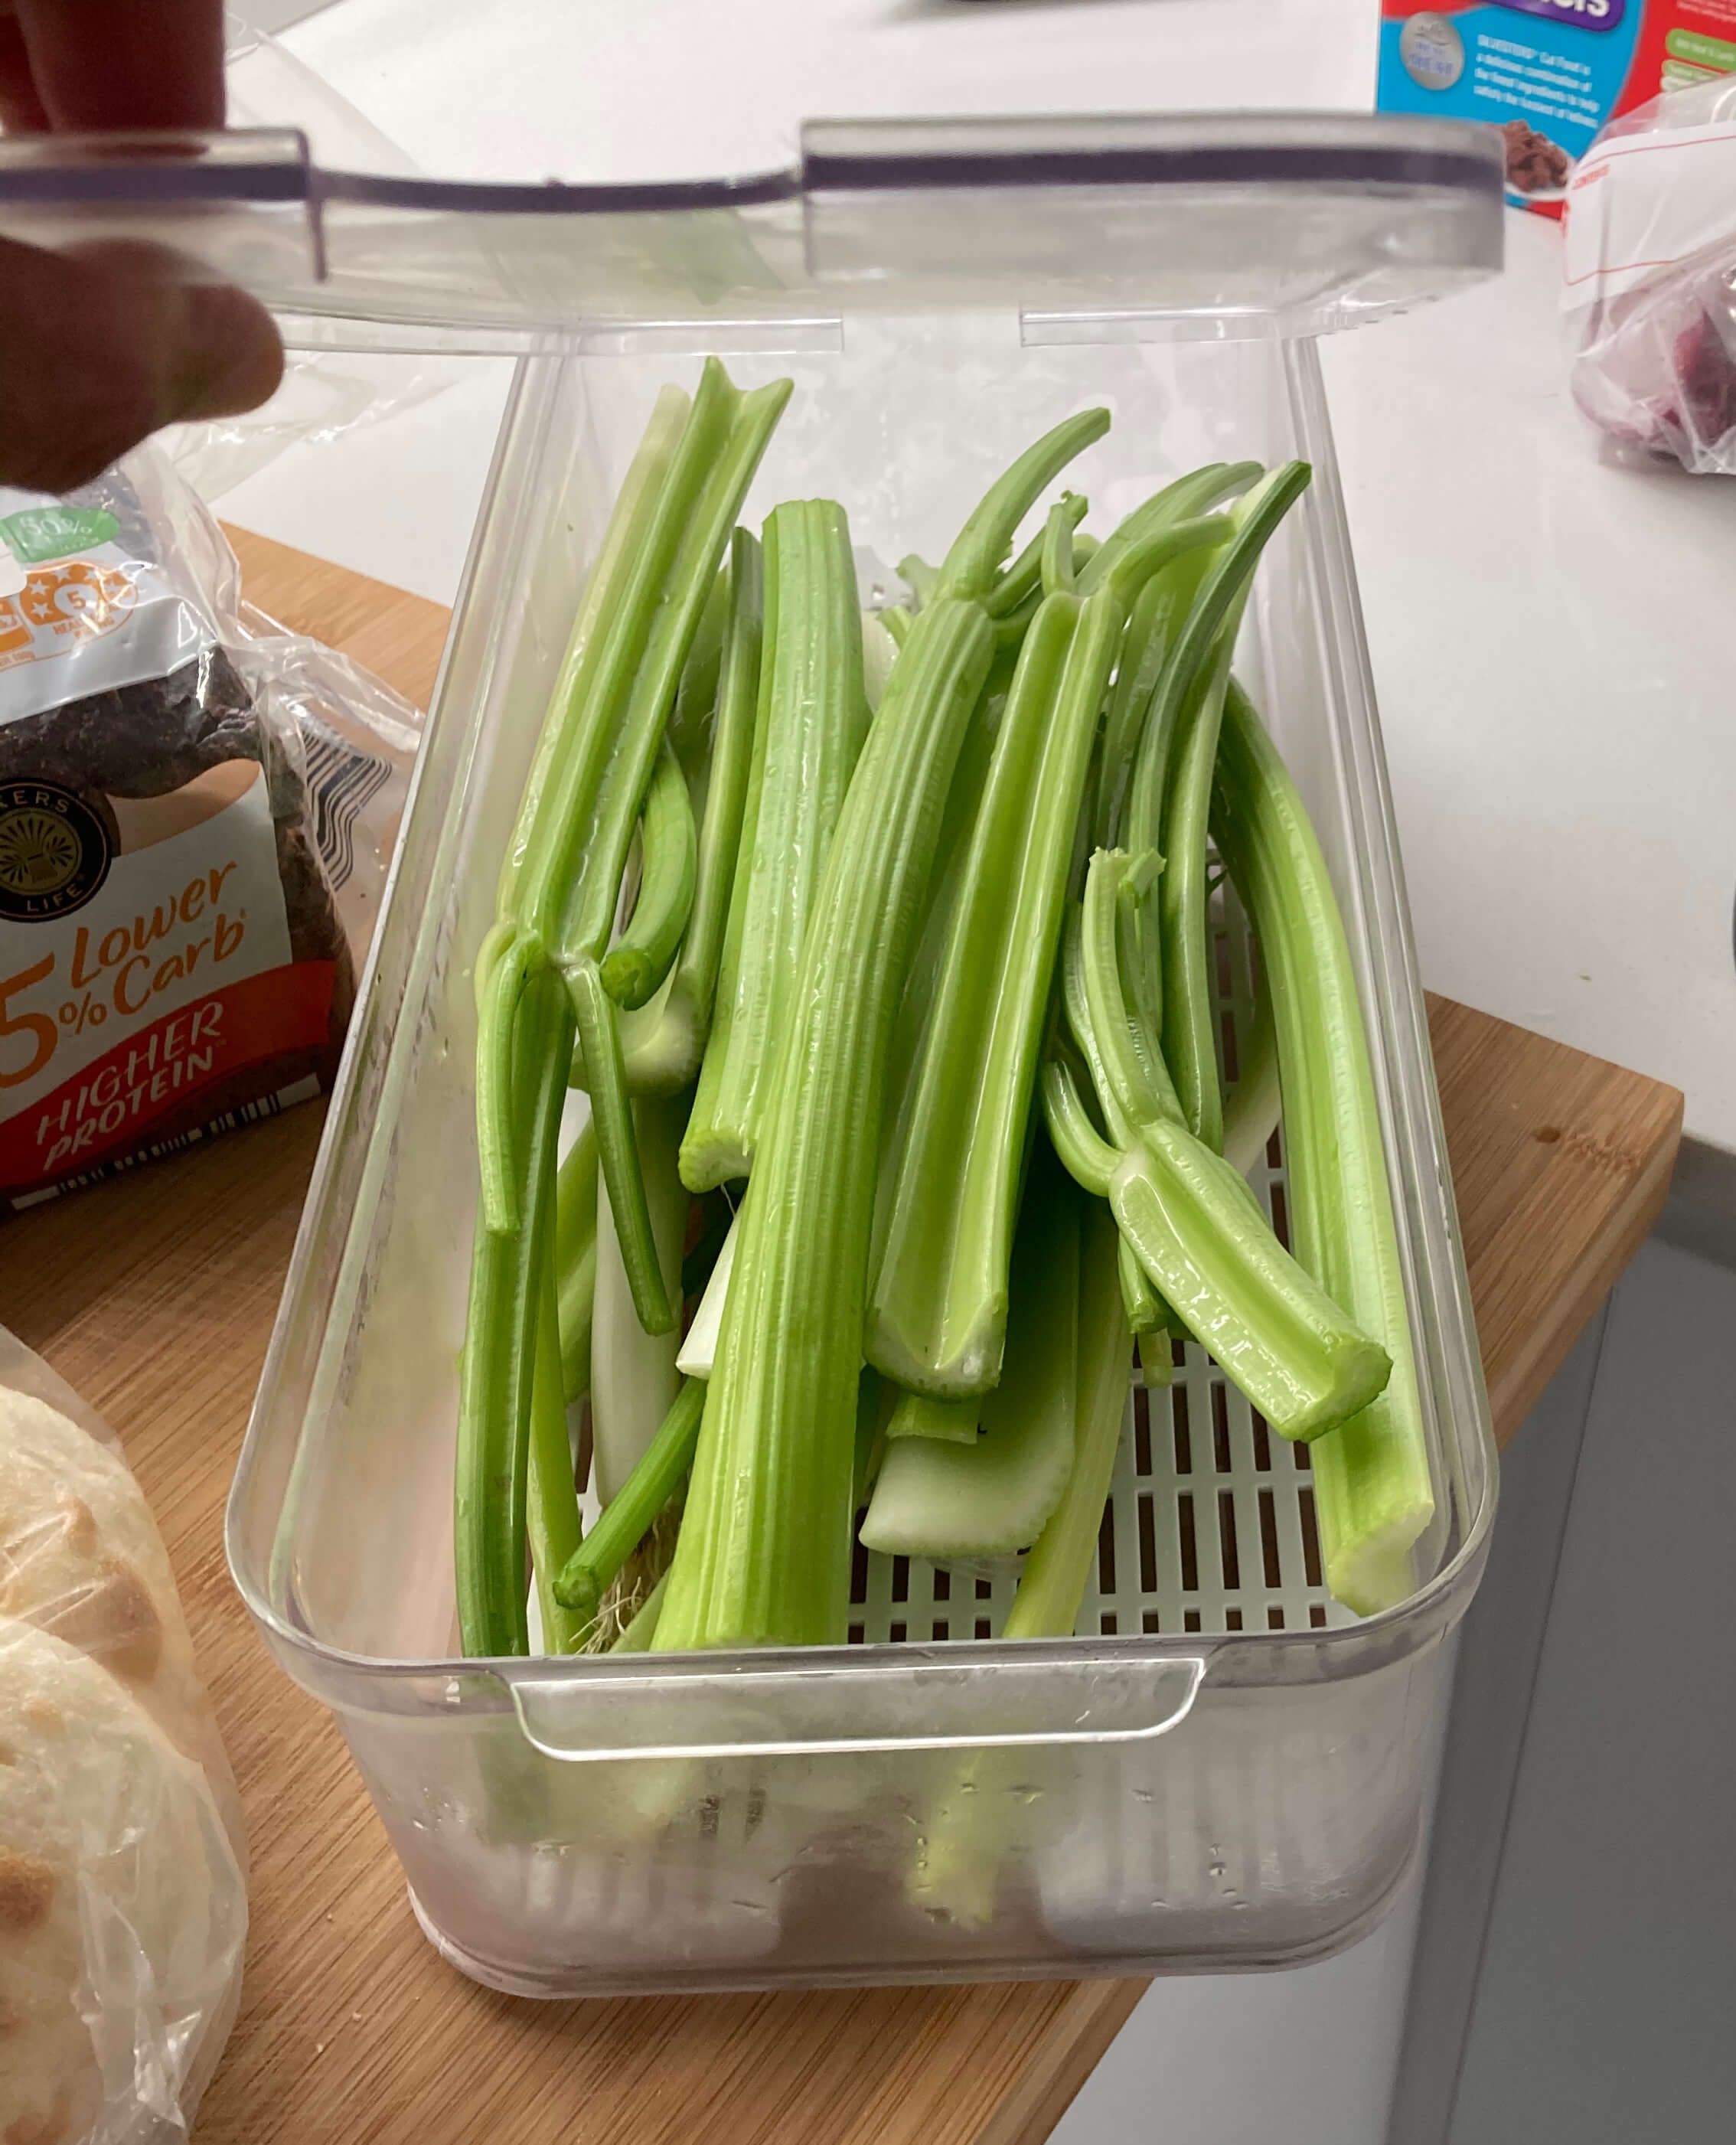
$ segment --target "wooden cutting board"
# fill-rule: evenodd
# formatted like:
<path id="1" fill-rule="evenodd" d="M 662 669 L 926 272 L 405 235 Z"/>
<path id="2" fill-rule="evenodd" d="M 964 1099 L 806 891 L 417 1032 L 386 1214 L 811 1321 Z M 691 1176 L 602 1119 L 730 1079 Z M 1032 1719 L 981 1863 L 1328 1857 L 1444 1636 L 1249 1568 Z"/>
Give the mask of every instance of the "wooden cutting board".
<path id="1" fill-rule="evenodd" d="M 1145 1988 L 1127 1980 L 536 2005 L 485 1992 L 442 1964 L 414 1925 L 395 1861 L 331 1719 L 267 1659 L 227 1578 L 221 1540 L 223 1502 L 259 1371 L 321 1127 L 312 1107 L 22 1217 L 0 1230 L 0 1311 L 120 1432 L 167 1538 L 248 1811 L 252 1844 L 252 1921 L 241 2015 L 196 2130 L 201 2145 L 1031 2145 L 1046 2136 Z M 1445 1001 L 1429 1005 L 1450 1151 L 1498 1436 L 1510 1436 L 1658 1212 L 1672 1170 L 1683 1106 L 1676 1091 Z M 282 622 L 347 649 L 425 705 L 446 629 L 444 609 L 251 535 L 236 534 L 250 597 Z"/>

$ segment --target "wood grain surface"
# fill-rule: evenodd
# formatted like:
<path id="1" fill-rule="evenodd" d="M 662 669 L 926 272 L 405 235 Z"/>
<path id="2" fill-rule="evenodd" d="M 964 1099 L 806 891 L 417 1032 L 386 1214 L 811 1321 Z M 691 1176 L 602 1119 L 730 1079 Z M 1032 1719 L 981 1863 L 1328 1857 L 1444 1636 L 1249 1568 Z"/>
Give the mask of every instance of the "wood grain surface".
<path id="1" fill-rule="evenodd" d="M 201 2145 L 674 2145 L 694 2138 L 743 2145 L 1031 2145 L 1046 2136 L 1144 1989 L 1128 1980 L 536 2005 L 482 1991 L 443 1965 L 415 1929 L 395 1859 L 330 1719 L 267 1660 L 226 1577 L 221 1513 L 320 1132 L 312 1107 L 19 1217 L 0 1230 L 0 1316 L 102 1411 L 122 1436 L 167 1538 L 250 1817 L 253 1917 L 241 2015 L 196 2132 Z M 1674 1091 L 1442 1000 L 1430 1003 L 1451 1160 L 1498 1435 L 1507 1438 L 1653 1219 L 1667 1184 L 1682 1115 Z M 440 607 L 240 533 L 250 596 L 274 617 L 362 655 L 410 697 L 426 697 L 446 618 Z"/>

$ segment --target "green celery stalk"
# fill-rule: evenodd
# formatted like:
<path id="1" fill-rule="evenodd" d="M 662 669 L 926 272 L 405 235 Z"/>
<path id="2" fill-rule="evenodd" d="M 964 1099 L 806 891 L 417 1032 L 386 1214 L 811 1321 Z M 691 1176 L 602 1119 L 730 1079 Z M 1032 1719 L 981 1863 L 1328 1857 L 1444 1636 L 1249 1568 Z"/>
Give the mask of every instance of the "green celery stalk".
<path id="1" fill-rule="evenodd" d="M 541 1262 L 529 1435 L 526 1532 L 537 1594 L 544 1651 L 553 1655 L 577 1651 L 581 1640 L 580 1624 L 557 1598 L 555 1579 L 579 1544 L 581 1527 L 563 1381 L 555 1260 L 545 1257 Z M 558 1214 L 551 1223 L 558 1240 Z"/>
<path id="2" fill-rule="evenodd" d="M 632 1093 L 673 1093 L 690 1087 L 697 1077 L 709 1029 L 751 774 L 763 638 L 763 580 L 759 544 L 750 532 L 738 528 L 732 539 L 725 620 L 719 658 L 715 717 L 696 857 L 694 894 L 679 953 L 661 993 L 644 1009 L 627 1014 L 621 1023 L 627 1087 Z"/>
<path id="3" fill-rule="evenodd" d="M 793 1018 L 783 1042 L 773 1103 L 744 1204 L 689 1499 L 654 1645 L 658 1650 L 759 1644 L 842 1643 L 847 1622 L 857 1398 L 881 1101 L 893 1018 L 957 754 L 992 655 L 992 630 L 977 601 L 953 599 L 925 608 L 895 666 L 840 817 L 809 924 Z"/>
<path id="4" fill-rule="evenodd" d="M 899 643 L 896 630 L 888 624 L 888 612 L 865 610 L 861 615 L 863 659 L 864 697 L 870 717 L 877 711 Z"/>
<path id="5" fill-rule="evenodd" d="M 871 1551 L 934 1557 L 1012 1555 L 1035 1541 L 1065 1491 L 1073 1463 L 1079 1284 L 1078 1209 L 1072 1189 L 1051 1159 L 1042 1156 L 1034 1164 L 1021 1219 L 1012 1280 L 1013 1312 L 1002 1383 L 970 1406 L 981 1411 L 981 1433 L 965 1442 L 936 1436 L 906 1436 L 889 1445 L 858 1536 Z"/>
<path id="6" fill-rule="evenodd" d="M 696 888 L 697 832 L 686 777 L 666 735 L 655 763 L 641 821 L 642 860 L 639 890 L 629 923 L 604 958 L 599 969 L 604 988 L 618 1004 L 632 1010 L 644 1006 L 669 973 L 689 922 Z"/>
<path id="7" fill-rule="evenodd" d="M 626 1086 L 619 1034 L 595 963 L 577 963 L 567 981 L 575 1016 L 575 1046 L 584 1061 L 602 1178 L 606 1191 L 616 1252 L 638 1322 L 649 1336 L 673 1333 L 679 1321 L 679 1304 L 672 1300 L 667 1262 L 656 1242 Z M 594 1371 L 596 1336 L 593 1332 Z"/>
<path id="8" fill-rule="evenodd" d="M 1041 1094 L 1046 1126 L 1054 1153 L 1082 1189 L 1107 1201 L 1111 1180 L 1120 1160 L 1120 1152 L 1102 1138 L 1089 1116 L 1072 1068 L 1061 1055 L 1052 1055 L 1044 1063 L 1041 1077 Z"/>
<path id="9" fill-rule="evenodd" d="M 900 1391 L 885 1431 L 888 1439 L 927 1438 L 971 1446 L 977 1442 L 982 1412 L 981 1397 L 974 1395 L 961 1400 L 940 1399 Z"/>
<path id="10" fill-rule="evenodd" d="M 696 1192 L 749 1174 L 764 1120 L 775 1054 L 788 1024 L 809 912 L 868 723 L 854 565 L 846 516 L 833 501 L 791 501 L 775 509 L 765 525 L 765 635 L 750 784 L 722 956 L 715 1012 L 682 1154 L 683 1180 Z"/>
<path id="11" fill-rule="evenodd" d="M 1070 1636 L 1075 1629 L 1093 1565 L 1128 1403 L 1131 1365 L 1127 1335 L 1117 1312 L 1113 1275 L 1118 1232 L 1107 1209 L 1095 1199 L 1088 1202 L 1080 1222 L 1078 1351 L 1073 1462 L 1063 1496 L 1030 1550 L 1002 1630 L 1007 1640 Z"/>
<path id="12" fill-rule="evenodd" d="M 596 1254 L 599 1166 L 594 1129 L 588 1120 L 558 1169 L 553 1261 L 564 1400 L 570 1405 L 589 1391 Z"/>
<path id="13" fill-rule="evenodd" d="M 933 600 L 946 595 L 966 596 L 984 604 L 1020 520 L 1062 467 L 1109 430 L 1110 413 L 1101 407 L 1088 409 L 1052 428 L 1014 461 L 985 495 L 953 542 L 936 579 Z"/>
<path id="14" fill-rule="evenodd" d="M 560 1606 L 575 1618 L 582 1633 L 595 1622 L 607 1587 L 681 1485 L 690 1468 L 704 1400 L 704 1387 L 693 1380 L 683 1382 L 659 1426 L 626 1479 L 582 1541 L 575 1540 L 554 1580 L 552 1592 Z"/>
<path id="15" fill-rule="evenodd" d="M 1120 852 L 1098 852 L 1089 867 L 1081 938 L 1083 984 L 1105 1115 L 1122 1156 L 1110 1179 L 1110 1202 L 1124 1238 L 1169 1306 L 1282 1436 L 1313 1439 L 1366 1403 L 1385 1382 L 1391 1367 L 1385 1351 L 1356 1325 L 1281 1247 L 1242 1177 L 1187 1128 L 1157 1052 L 1129 1013 L 1119 970 L 1118 909 L 1142 890 L 1140 865 Z"/>
<path id="16" fill-rule="evenodd" d="M 1077 530 L 1089 507 L 1085 495 L 1066 490 L 1043 525 L 1017 558 L 996 580 L 983 602 L 990 618 L 1001 620 L 1029 605 L 1042 594 L 1042 565 L 1046 547 L 1054 540 L 1051 533 L 1053 515 L 1061 515 L 1069 532 Z"/>
<path id="17" fill-rule="evenodd" d="M 1294 461 L 1263 476 L 1232 508 L 1235 534 L 1216 555 L 1179 635 L 1147 724 L 1160 735 L 1176 709 L 1185 710 L 1164 801 L 1161 849 L 1166 862 L 1157 903 L 1161 953 L 1164 1051 L 1189 1127 L 1211 1147 L 1222 1148 L 1222 1111 L 1211 986 L 1211 964 L 1206 852 L 1207 820 L 1225 687 L 1241 615 L 1261 550 L 1311 478 L 1307 465 Z"/>
<path id="18" fill-rule="evenodd" d="M 1208 513 L 1214 505 L 1241 492 L 1261 474 L 1259 464 L 1245 463 L 1232 465 L 1210 464 L 1181 476 L 1145 501 L 1122 522 L 1080 570 L 1081 596 L 1090 594 L 1108 577 L 1117 573 L 1128 553 L 1161 530 Z"/>
<path id="19" fill-rule="evenodd" d="M 1213 833 L 1254 928 L 1270 985 L 1283 1097 L 1291 1237 L 1300 1261 L 1384 1346 L 1393 1360 L 1392 1378 L 1375 1403 L 1312 1447 L 1315 1496 L 1327 1585 L 1338 1600 L 1365 1615 L 1397 1605 L 1414 1585 L 1410 1550 L 1433 1518 L 1434 1498 L 1392 1197 L 1365 1028 L 1343 923 L 1324 858 L 1295 784 L 1246 695 L 1233 683 L 1226 699 L 1212 820 Z"/>
<path id="20" fill-rule="evenodd" d="M 1128 1338 L 1119 1313 L 1114 1277 L 1118 1233 L 1107 1207 L 1094 1198 L 1079 1202 L 1075 1397 L 1068 1423 L 1072 1461 L 1062 1495 L 1029 1550 L 1001 1635 L 1010 1640 L 1067 1638 L 1073 1635 L 1097 1554 L 1100 1533 L 1127 1409 L 1132 1366 Z M 969 1759 L 919 1835 L 910 1889 L 919 1905 L 963 1927 L 985 1927 L 993 1920 L 1007 1841 L 995 1815 L 997 1798 L 1018 1777 L 1007 1753 L 983 1750 Z"/>
<path id="21" fill-rule="evenodd" d="M 679 1340 L 674 1320 L 659 1333 L 646 1331 L 637 1314 L 634 1291 L 624 1263 L 627 1241 L 617 1230 L 606 1170 L 596 1209 L 596 1268 L 591 1387 L 594 1484 L 605 1510 L 613 1505 L 677 1397 L 681 1385 L 677 1363 Z M 642 1157 L 650 1240 L 654 1246 L 662 1287 L 669 1301 L 679 1305 L 682 1254 L 690 1200 L 676 1170 L 684 1107 L 679 1098 L 644 1097 L 631 1106 L 634 1134 Z"/>
<path id="22" fill-rule="evenodd" d="M 1110 1203 L 1117 1223 L 1172 1309 L 1276 1431 L 1291 1440 L 1313 1441 L 1367 1406 L 1388 1381 L 1392 1366 L 1387 1351 L 1356 1326 L 1276 1239 L 1237 1172 L 1181 1124 L 1161 1121 L 1145 1125 L 1110 1181 Z"/>
<path id="23" fill-rule="evenodd" d="M 515 1006 L 511 1089 L 515 1104 L 505 1163 L 515 1188 L 515 1226 L 496 1229 L 480 1211 L 475 1236 L 468 1331 L 461 1364 L 455 1496 L 455 1573 L 461 1641 L 466 1655 L 525 1655 L 529 1650 L 524 1567 L 532 1398 L 543 1265 L 554 1206 L 540 1188 L 553 1180 L 564 1083 L 560 1076 L 571 1048 L 572 1016 L 558 978 L 545 969 L 527 980 Z"/>
<path id="24" fill-rule="evenodd" d="M 1062 592 L 1049 597 L 1029 635 L 995 744 L 948 934 L 916 1077 L 893 1144 L 890 1193 L 870 1304 L 866 1351 L 872 1363 L 910 1390 L 954 1398 L 986 1391 L 997 1381 L 1006 1335 L 1008 1272 L 1033 1082 L 1060 931 L 1073 836 L 1118 627 L 1117 603 L 1107 590 L 1084 608 Z"/>

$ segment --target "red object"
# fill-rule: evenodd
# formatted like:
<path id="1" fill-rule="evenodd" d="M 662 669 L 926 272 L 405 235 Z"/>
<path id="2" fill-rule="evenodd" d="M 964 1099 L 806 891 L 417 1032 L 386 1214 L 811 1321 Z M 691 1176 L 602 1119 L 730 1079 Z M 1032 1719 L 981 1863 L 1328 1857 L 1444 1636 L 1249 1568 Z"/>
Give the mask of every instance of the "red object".
<path id="1" fill-rule="evenodd" d="M 237 1075 L 277 1060 L 283 1075 L 272 1092 L 321 1069 L 327 1057 L 336 963 L 296 963 L 244 979 L 137 1030 L 0 1127 L 0 1196 L 14 1197 L 83 1173 L 119 1152 L 152 1146 L 210 1122 L 235 1105 L 230 1095 Z M 251 1097 L 261 1091 L 256 1075 L 246 1089 Z"/>

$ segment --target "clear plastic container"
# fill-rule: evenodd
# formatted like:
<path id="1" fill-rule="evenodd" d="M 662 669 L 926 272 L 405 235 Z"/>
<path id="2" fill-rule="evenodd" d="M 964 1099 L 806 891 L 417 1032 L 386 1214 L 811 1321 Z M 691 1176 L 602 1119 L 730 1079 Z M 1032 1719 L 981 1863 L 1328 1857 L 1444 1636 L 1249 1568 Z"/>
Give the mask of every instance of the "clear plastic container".
<path id="1" fill-rule="evenodd" d="M 476 189 L 317 173 L 276 137 L 148 166 L 62 144 L 0 143 L 0 216 L 12 234 L 58 239 L 98 226 L 167 237 L 264 291 L 311 336 L 411 347 L 454 342 L 523 352 L 424 745 L 415 794 L 229 1512 L 231 1565 L 271 1651 L 338 1717 L 400 1856 L 424 1928 L 463 1969 L 502 1988 L 540 1994 L 1277 1965 L 1334 1950 L 1380 1915 L 1410 1862 L 1450 1674 L 1450 1632 L 1476 1586 L 1493 1507 L 1494 1461 L 1314 335 L 1445 290 L 1500 264 L 1501 155 L 1475 132 L 1413 122 L 1221 119 L 813 128 L 800 168 L 709 190 Z M 789 372 L 797 389 L 746 510 L 815 492 L 848 501 L 868 600 L 907 550 L 938 552 L 992 475 L 1045 426 L 1087 401 L 1111 406 L 1114 430 L 1069 472 L 1103 525 L 1168 477 L 1206 458 L 1307 456 L 1316 480 L 1262 566 L 1240 659 L 1312 811 L 1341 900 L 1373 1049 L 1439 1502 L 1406 1605 L 1359 1624 L 1321 1590 L 1305 1466 L 1191 1349 L 1171 1393 L 1134 1394 L 1094 1594 L 1071 1641 L 998 1643 L 1007 1583 L 867 1559 L 847 1649 L 726 1656 L 457 1660 L 450 1525 L 455 1397 L 475 1197 L 470 973 L 543 705 L 607 510 L 659 385 L 714 351 L 744 383 Z M 1224 970 L 1231 1013 L 1246 998 L 1246 951 L 1231 929 Z"/>

